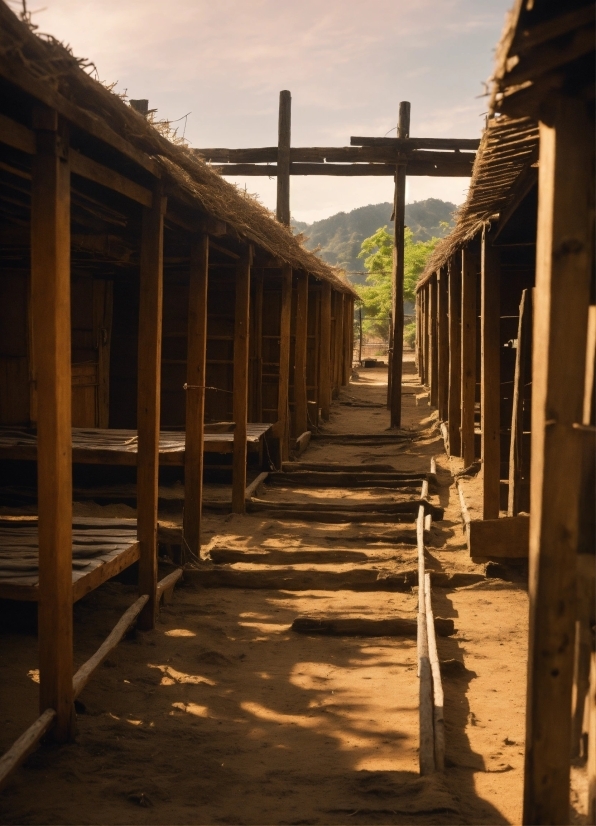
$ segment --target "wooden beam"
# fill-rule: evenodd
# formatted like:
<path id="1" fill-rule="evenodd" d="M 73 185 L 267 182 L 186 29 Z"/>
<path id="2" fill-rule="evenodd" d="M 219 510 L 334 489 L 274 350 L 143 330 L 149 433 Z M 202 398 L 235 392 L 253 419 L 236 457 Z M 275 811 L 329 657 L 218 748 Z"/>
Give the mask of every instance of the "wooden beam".
<path id="1" fill-rule="evenodd" d="M 15 742 L 12 746 L 0 759 L 0 790 L 2 790 L 14 772 L 24 761 L 29 754 L 34 750 L 41 740 L 51 729 L 55 722 L 57 712 L 53 709 L 46 709 L 40 716 Z"/>
<path id="2" fill-rule="evenodd" d="M 533 290 L 524 290 L 521 298 L 513 389 L 512 416 L 509 461 L 508 508 L 508 516 L 517 516 L 520 511 L 521 489 L 521 480 L 524 464 L 523 435 L 524 429 L 525 387 L 528 376 L 531 376 L 532 338 L 532 312 Z"/>
<path id="3" fill-rule="evenodd" d="M 582 441 L 574 425 L 582 421 L 584 390 L 588 310 L 593 272 L 592 248 L 593 193 L 592 184 L 594 129 L 585 103 L 564 96 L 552 97 L 540 123 L 540 152 L 536 279 L 534 307 L 530 546 L 530 632 L 526 729 L 526 752 L 523 823 L 569 823 L 571 728 L 571 707 L 577 591 L 576 560 L 581 489 Z"/>
<path id="4" fill-rule="evenodd" d="M 76 730 L 72 684 L 73 663 L 72 588 L 72 451 L 71 428 L 71 336 L 70 313 L 70 173 L 68 161 L 68 136 L 54 111 L 36 111 L 36 153 L 33 159 L 31 199 L 31 290 L 32 322 L 37 385 L 37 467 L 39 551 L 39 612 L 40 713 L 53 708 L 57 716 L 52 734 L 59 743 L 72 739 Z"/>
<path id="5" fill-rule="evenodd" d="M 295 164 L 354 163 L 378 163 L 395 165 L 398 161 L 408 162 L 413 161 L 430 162 L 440 164 L 472 164 L 476 153 L 468 152 L 463 154 L 458 151 L 437 151 L 416 149 L 405 151 L 397 151 L 391 147 L 378 146 L 370 147 L 347 147 L 290 147 L 290 163 Z M 276 164 L 278 151 L 277 146 L 249 149 L 230 149 L 226 148 L 196 149 L 190 150 L 212 164 Z"/>
<path id="6" fill-rule="evenodd" d="M 204 416 L 206 372 L 207 320 L 208 269 L 209 265 L 209 235 L 199 234 L 192 239 L 189 273 L 187 372 L 186 405 L 185 478 L 185 498 L 183 522 L 183 533 L 186 546 L 194 556 L 200 557 L 200 532 L 202 511 Z"/>
<path id="7" fill-rule="evenodd" d="M 233 450 L 232 512 L 244 514 L 247 465 L 247 440 L 248 392 L 249 334 L 250 289 L 252 254 L 252 246 L 248 245 L 237 267 L 235 309 L 235 316 L 233 382 L 233 416 L 235 424 Z"/>
<path id="8" fill-rule="evenodd" d="M 350 146 L 379 147 L 389 147 L 395 149 L 395 151 L 407 151 L 415 149 L 456 150 L 477 150 L 480 145 L 479 139 L 432 138 L 413 138 L 408 135 L 395 138 L 383 137 L 350 137 Z"/>
<path id="9" fill-rule="evenodd" d="M 290 154 L 291 132 L 291 95 L 289 91 L 285 90 L 280 92 L 279 107 L 278 137 L 277 172 L 277 206 L 276 215 L 278 222 L 290 226 Z"/>
<path id="10" fill-rule="evenodd" d="M 292 269 L 290 265 L 285 264 L 282 268 L 280 327 L 280 341 L 279 374 L 277 409 L 277 435 L 280 441 L 280 450 L 282 461 L 287 461 L 289 457 L 290 424 L 289 419 L 289 383 L 291 332 L 292 286 Z"/>
<path id="11" fill-rule="evenodd" d="M 298 271 L 297 276 L 297 302 L 295 348 L 294 383 L 295 421 L 296 433 L 300 435 L 309 430 L 307 410 L 307 375 L 308 313 L 308 276 L 306 272 Z"/>
<path id="12" fill-rule="evenodd" d="M 395 170 L 394 211 L 394 238 L 392 288 L 392 338 L 393 344 L 390 365 L 390 428 L 401 428 L 403 352 L 404 318 L 404 268 L 406 174 L 406 166 L 398 164 Z M 410 118 L 410 102 L 402 101 L 399 105 L 399 116 L 397 129 L 399 138 L 403 140 L 409 138 Z"/>
<path id="13" fill-rule="evenodd" d="M 13 148 L 31 155 L 35 154 L 36 150 L 36 141 L 34 131 L 4 115 L 0 115 L 0 142 Z"/>
<path id="14" fill-rule="evenodd" d="M 477 291 L 477 256 L 465 247 L 462 253 L 462 299 L 461 322 L 461 449 L 465 468 L 471 465 L 475 459 L 474 435 L 475 415 L 476 369 L 477 311 L 476 303 Z"/>
<path id="15" fill-rule="evenodd" d="M 449 452 L 451 456 L 461 456 L 461 450 L 461 298 L 461 255 L 454 255 L 448 263 L 448 303 L 449 325 L 449 374 L 448 407 L 447 417 L 448 421 Z"/>
<path id="16" fill-rule="evenodd" d="M 449 332 L 448 295 L 448 273 L 446 265 L 437 272 L 437 319 L 438 329 L 437 333 L 438 367 L 438 405 L 439 417 L 442 421 L 446 421 L 448 416 L 449 368 Z"/>
<path id="17" fill-rule="evenodd" d="M 159 185 L 154 189 L 152 206 L 143 208 L 140 262 L 140 282 L 138 356 L 137 418 L 138 440 L 137 473 L 137 530 L 140 549 L 139 568 L 139 593 L 150 597 L 139 616 L 139 627 L 145 631 L 154 628 L 157 606 L 156 594 L 157 576 L 157 526 L 160 407 L 162 321 L 163 289 L 163 227 L 166 203 Z"/>
<path id="18" fill-rule="evenodd" d="M 330 413 L 331 397 L 331 286 L 328 282 L 324 282 L 321 287 L 319 361 L 319 377 L 320 397 L 319 402 L 321 410 L 321 415 L 324 421 L 328 421 Z"/>
<path id="19" fill-rule="evenodd" d="M 501 351 L 500 344 L 500 285 L 501 273 L 499 252 L 488 239 L 485 231 L 482 238 L 481 269 L 481 450 L 483 497 L 483 519 L 495 519 L 499 517 L 500 503 L 500 405 L 501 401 L 500 368 Z"/>
<path id="20" fill-rule="evenodd" d="M 354 177 L 369 176 L 395 176 L 395 164 L 375 163 L 297 163 L 291 162 L 289 175 Z M 471 177 L 474 160 L 469 160 L 456 158 L 455 160 L 433 161 L 422 159 L 404 161 L 408 176 L 453 177 Z M 223 176 L 249 177 L 256 176 L 276 177 L 278 173 L 277 164 L 260 164 L 244 163 L 242 164 L 230 164 L 214 165 L 210 167 Z"/>

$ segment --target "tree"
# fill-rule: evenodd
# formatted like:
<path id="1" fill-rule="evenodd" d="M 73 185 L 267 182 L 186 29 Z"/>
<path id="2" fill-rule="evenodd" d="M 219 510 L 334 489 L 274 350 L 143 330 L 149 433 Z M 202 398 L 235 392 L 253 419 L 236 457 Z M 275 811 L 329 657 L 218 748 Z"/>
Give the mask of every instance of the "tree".
<path id="1" fill-rule="evenodd" d="M 368 273 L 365 286 L 357 287 L 363 305 L 364 315 L 363 327 L 365 332 L 387 338 L 389 334 L 389 321 L 392 305 L 392 285 L 393 251 L 394 247 L 393 236 L 389 234 L 386 226 L 379 229 L 371 236 L 363 241 L 359 257 L 364 259 L 364 266 Z M 404 238 L 404 302 L 414 302 L 416 286 L 428 259 L 440 239 L 435 237 L 425 241 L 414 241 L 413 232 L 406 226 Z M 446 231 L 449 227 L 442 222 L 441 227 Z"/>

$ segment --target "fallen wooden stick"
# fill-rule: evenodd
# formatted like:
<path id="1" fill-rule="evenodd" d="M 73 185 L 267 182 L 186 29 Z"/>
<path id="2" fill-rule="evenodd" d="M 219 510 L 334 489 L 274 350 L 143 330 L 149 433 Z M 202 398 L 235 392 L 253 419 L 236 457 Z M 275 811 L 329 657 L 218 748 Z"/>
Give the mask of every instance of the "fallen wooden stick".
<path id="1" fill-rule="evenodd" d="M 123 615 L 106 639 L 91 658 L 78 669 L 73 678 L 73 693 L 75 698 L 79 695 L 95 671 L 107 656 L 115 649 L 137 617 L 149 599 L 149 595 L 143 595 L 136 600 Z"/>
<path id="2" fill-rule="evenodd" d="M 433 618 L 432 608 L 430 575 L 426 573 L 425 578 L 426 625 L 428 644 L 428 652 L 431 670 L 433 695 L 433 711 L 434 745 L 435 768 L 439 771 L 444 771 L 445 750 L 444 703 L 444 696 L 435 634 L 436 622 Z"/>
<path id="3" fill-rule="evenodd" d="M 12 774 L 38 744 L 44 735 L 48 732 L 55 722 L 56 713 L 55 709 L 47 709 L 41 715 L 15 742 L 12 746 L 0 759 L 0 790 L 4 787 Z"/>
<path id="4" fill-rule="evenodd" d="M 299 633 L 332 636 L 398 637 L 404 636 L 415 637 L 417 633 L 417 620 L 398 618 L 377 620 L 362 618 L 350 618 L 322 619 L 306 617 L 297 617 L 292 624 L 291 630 Z M 441 636 L 450 636 L 455 632 L 453 620 L 438 618 L 433 622 L 436 632 Z"/>
<path id="5" fill-rule="evenodd" d="M 421 776 L 433 773 L 435 769 L 434 748 L 433 713 L 432 677 L 428 646 L 426 612 L 420 612 L 418 616 L 418 642 L 419 664 L 419 767 Z"/>
<path id="6" fill-rule="evenodd" d="M 261 484 L 268 478 L 269 474 L 268 472 L 262 472 L 246 487 L 245 492 L 245 500 L 251 499 L 254 493 L 256 493 Z"/>
<path id="7" fill-rule="evenodd" d="M 162 595 L 164 603 L 170 602 L 174 587 L 183 574 L 183 570 L 179 568 L 169 574 L 157 583 L 156 594 L 158 603 Z"/>

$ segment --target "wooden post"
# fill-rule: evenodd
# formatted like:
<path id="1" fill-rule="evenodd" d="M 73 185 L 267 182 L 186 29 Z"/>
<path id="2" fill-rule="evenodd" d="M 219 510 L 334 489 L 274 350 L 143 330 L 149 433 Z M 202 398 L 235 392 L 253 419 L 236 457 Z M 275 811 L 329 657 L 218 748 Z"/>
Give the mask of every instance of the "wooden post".
<path id="1" fill-rule="evenodd" d="M 449 451 L 451 456 L 461 456 L 461 450 L 461 324 L 461 256 L 455 255 L 450 260 L 448 266 L 448 302 L 449 324 L 449 372 L 448 411 L 447 415 L 448 421 Z"/>
<path id="2" fill-rule="evenodd" d="M 430 375 L 429 377 L 430 393 L 430 404 L 434 407 L 438 407 L 438 321 L 437 317 L 438 309 L 438 296 L 437 273 L 434 273 L 429 282 L 429 358 Z"/>
<path id="3" fill-rule="evenodd" d="M 500 267 L 499 252 L 487 240 L 485 230 L 482 239 L 481 282 L 481 447 L 483 498 L 483 519 L 495 519 L 499 517 L 500 505 L 500 404 L 501 398 L 500 375 Z"/>
<path id="4" fill-rule="evenodd" d="M 247 464 L 248 380 L 249 340 L 250 281 L 252 257 L 252 246 L 249 245 L 238 263 L 236 281 L 234 351 L 233 380 L 233 412 L 234 424 L 232 504 L 232 512 L 244 514 Z"/>
<path id="5" fill-rule="evenodd" d="M 290 428 L 289 415 L 289 382 L 291 331 L 292 285 L 292 269 L 290 265 L 283 265 L 282 270 L 280 327 L 280 354 L 277 414 L 277 435 L 280 441 L 281 460 L 286 462 L 289 457 L 289 432 Z"/>
<path id="6" fill-rule="evenodd" d="M 593 127 L 585 101 L 551 95 L 539 126 L 540 142 L 539 191 L 534 321 L 530 535 L 530 629 L 526 728 L 526 750 L 523 823 L 559 824 L 569 822 L 571 727 L 571 705 L 576 607 L 576 556 L 581 488 L 582 450 L 581 433 L 573 426 L 582 421 L 585 371 L 588 308 L 593 264 L 590 220 L 593 208 Z"/>
<path id="7" fill-rule="evenodd" d="M 335 296 L 335 368 L 334 366 L 335 376 L 334 382 L 335 388 L 335 395 L 338 396 L 343 382 L 343 369 L 344 337 L 343 333 L 344 321 L 344 294 L 336 291 Z"/>
<path id="8" fill-rule="evenodd" d="M 391 410 L 392 390 L 392 369 L 393 347 L 393 316 L 390 310 L 389 317 L 389 322 L 388 359 L 388 372 L 387 395 L 387 409 Z"/>
<path id="9" fill-rule="evenodd" d="M 289 91 L 285 90 L 280 92 L 279 106 L 278 139 L 277 182 L 277 206 L 276 217 L 279 222 L 288 226 L 290 225 L 290 157 L 291 135 L 291 95 Z"/>
<path id="10" fill-rule="evenodd" d="M 253 326 L 254 338 L 252 345 L 253 359 L 253 378 L 254 382 L 253 389 L 254 397 L 253 401 L 254 421 L 263 422 L 263 297 L 264 293 L 263 288 L 264 281 L 263 276 L 263 270 L 251 274 L 254 284 L 254 322 Z"/>
<path id="11" fill-rule="evenodd" d="M 294 372 L 294 390 L 296 433 L 300 435 L 308 430 L 307 397 L 307 359 L 308 315 L 308 272 L 297 272 L 297 305 Z"/>
<path id="12" fill-rule="evenodd" d="M 321 415 L 324 422 L 329 420 L 331 400 L 331 285 L 327 282 L 323 282 L 321 290 L 320 319 L 319 377 L 320 387 L 320 399 Z"/>
<path id="13" fill-rule="evenodd" d="M 403 341 L 404 325 L 404 313 L 403 309 L 404 291 L 404 248 L 406 165 L 400 164 L 396 166 L 394 208 L 393 304 L 393 347 L 391 365 L 391 387 L 390 426 L 394 428 L 401 427 Z M 408 138 L 410 127 L 410 102 L 400 102 L 397 134 L 398 138 Z"/>
<path id="14" fill-rule="evenodd" d="M 477 290 L 477 256 L 465 248 L 462 252 L 462 311 L 461 332 L 462 336 L 461 347 L 461 447 L 464 466 L 469 467 L 475 460 L 474 433 L 475 418 L 476 360 L 477 318 L 476 298 Z"/>
<path id="15" fill-rule="evenodd" d="M 185 544 L 193 554 L 200 557 L 200 533 L 202 506 L 204 434 L 204 413 L 206 373 L 207 315 L 208 270 L 209 256 L 209 235 L 201 234 L 193 239 L 191 246 L 189 281 L 187 373 L 186 412 L 185 469 L 185 497 L 183 527 Z"/>
<path id="16" fill-rule="evenodd" d="M 139 626 L 143 631 L 154 628 L 157 606 L 156 592 L 157 580 L 157 529 L 160 411 L 160 394 L 163 290 L 163 218 L 166 208 L 166 200 L 162 195 L 162 188 L 158 185 L 154 190 L 152 207 L 143 209 L 140 261 L 140 283 L 138 351 L 137 427 L 138 431 L 137 482 L 137 531 L 140 548 L 139 571 L 139 593 L 150 597 L 139 617 Z"/>
<path id="17" fill-rule="evenodd" d="M 359 310 L 359 360 L 360 367 L 362 364 L 362 350 L 363 338 L 362 315 L 362 308 L 360 305 Z"/>
<path id="18" fill-rule="evenodd" d="M 437 335 L 438 365 L 438 385 L 437 389 L 439 418 L 443 421 L 447 420 L 448 412 L 449 368 L 449 332 L 448 327 L 449 323 L 448 308 L 448 278 L 447 267 L 443 267 L 437 274 L 437 323 L 438 331 Z"/>
<path id="19" fill-rule="evenodd" d="M 430 338 L 430 284 L 428 281 L 424 288 L 424 317 L 425 321 L 423 330 L 425 354 L 424 360 L 425 364 L 425 372 L 424 383 L 426 387 L 430 388 L 431 361 Z"/>
<path id="20" fill-rule="evenodd" d="M 343 295 L 343 328 L 342 351 L 342 386 L 347 386 L 349 382 L 352 362 L 352 353 L 351 344 L 353 324 L 353 303 L 351 299 L 348 295 Z"/>
<path id="21" fill-rule="evenodd" d="M 72 681 L 73 667 L 72 586 L 72 454 L 71 431 L 71 336 L 70 313 L 70 170 L 68 160 L 68 137 L 55 112 L 44 110 L 35 113 L 36 137 L 36 154 L 33 159 L 31 198 L 31 314 L 34 333 L 38 408 L 37 431 L 38 515 L 39 545 L 39 630 L 40 712 L 50 709 L 56 710 L 55 737 L 60 743 L 73 738 L 76 729 Z"/>
<path id="22" fill-rule="evenodd" d="M 511 435 L 509 461 L 508 510 L 508 516 L 517 516 L 520 510 L 521 488 L 521 476 L 523 471 L 524 459 L 523 455 L 524 409 L 526 376 L 531 373 L 532 335 L 532 290 L 524 290 L 521 297 L 513 390 Z"/>

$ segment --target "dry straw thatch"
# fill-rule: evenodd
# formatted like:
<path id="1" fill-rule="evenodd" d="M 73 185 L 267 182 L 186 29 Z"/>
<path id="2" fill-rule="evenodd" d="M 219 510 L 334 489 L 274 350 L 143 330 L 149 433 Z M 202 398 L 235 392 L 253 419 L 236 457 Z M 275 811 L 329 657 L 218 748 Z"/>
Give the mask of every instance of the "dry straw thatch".
<path id="1" fill-rule="evenodd" d="M 331 283 L 334 288 L 351 295 L 356 295 L 339 270 L 332 267 L 304 247 L 302 239 L 277 222 L 271 212 L 252 197 L 243 194 L 183 146 L 167 139 L 140 114 L 130 107 L 115 93 L 84 70 L 95 67 L 89 62 L 75 58 L 69 49 L 51 37 L 36 34 L 0 0 L 0 74 L 10 81 L 29 89 L 32 84 L 44 91 L 44 98 L 52 101 L 59 111 L 63 102 L 71 113 L 74 107 L 106 126 L 137 150 L 156 161 L 174 197 L 177 190 L 185 202 L 191 201 L 201 211 L 228 224 L 238 236 L 255 244 L 277 259 Z"/>

